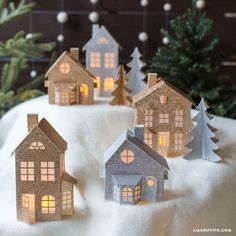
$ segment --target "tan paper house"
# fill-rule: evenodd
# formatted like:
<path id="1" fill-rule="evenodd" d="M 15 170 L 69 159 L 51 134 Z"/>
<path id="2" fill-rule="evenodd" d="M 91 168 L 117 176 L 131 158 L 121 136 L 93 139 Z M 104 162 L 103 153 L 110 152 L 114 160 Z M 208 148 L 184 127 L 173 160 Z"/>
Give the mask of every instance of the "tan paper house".
<path id="1" fill-rule="evenodd" d="M 76 184 L 76 180 L 65 171 L 65 152 L 67 148 L 67 143 L 48 122 L 46 119 L 42 119 L 38 124 L 38 115 L 34 114 L 30 114 L 28 117 L 28 134 L 15 150 L 16 182 L 17 219 L 29 223 L 33 223 L 36 221 L 40 221 L 61 220 L 63 216 L 72 215 L 74 211 L 73 196 L 73 185 Z"/>
<path id="2" fill-rule="evenodd" d="M 95 78 L 83 65 L 79 63 L 79 48 L 71 48 L 69 52 L 65 51 L 51 67 L 46 73 L 46 77 L 49 79 L 45 81 L 45 87 L 48 87 L 48 91 L 49 101 L 50 104 L 67 105 L 78 104 L 93 104 L 93 96 L 94 82 L 93 82 Z"/>
<path id="3" fill-rule="evenodd" d="M 189 97 L 176 88 L 171 84 L 161 78 L 157 79 L 157 74 L 148 74 L 148 87 L 132 98 L 132 102 L 135 109 L 136 124 L 143 124 L 145 127 L 145 142 L 163 156 L 170 157 L 174 157 L 186 154 L 185 144 L 189 142 L 189 137 L 187 134 L 192 127 L 191 114 L 191 108 L 194 103 Z"/>

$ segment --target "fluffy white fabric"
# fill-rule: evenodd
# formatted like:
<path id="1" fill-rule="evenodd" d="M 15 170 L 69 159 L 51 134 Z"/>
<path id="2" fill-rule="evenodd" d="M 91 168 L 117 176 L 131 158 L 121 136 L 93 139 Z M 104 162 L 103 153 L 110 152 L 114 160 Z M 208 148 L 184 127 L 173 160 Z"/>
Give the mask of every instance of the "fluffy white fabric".
<path id="1" fill-rule="evenodd" d="M 99 178 L 99 169 L 103 153 L 125 128 L 132 128 L 134 120 L 133 109 L 125 107 L 116 107 L 107 105 L 105 100 L 97 100 L 95 106 L 76 106 L 66 107 L 52 106 L 47 103 L 47 97 L 45 96 L 24 103 L 11 110 L 0 121 L 0 235 L 20 235 L 69 236 L 79 235 L 86 236 L 119 236 L 123 235 L 136 236 L 184 236 L 197 235 L 192 230 L 196 228 L 231 228 L 234 236 L 236 232 L 235 220 L 236 216 L 236 144 L 236 121 L 234 120 L 217 117 L 213 120 L 213 126 L 219 129 L 217 135 L 220 139 L 220 154 L 223 160 L 219 163 L 215 163 L 199 160 L 188 161 L 181 158 L 167 159 L 170 167 L 169 180 L 165 186 L 165 201 L 160 203 L 131 206 L 120 206 L 115 203 L 104 201 L 103 179 Z M 16 221 L 15 194 L 15 161 L 11 154 L 14 149 L 25 136 L 27 132 L 26 113 L 39 113 L 40 118 L 45 117 L 65 139 L 68 143 L 68 149 L 66 155 L 66 168 L 69 173 L 77 178 L 78 184 L 75 190 L 75 215 L 58 222 L 45 222 L 29 225 Z M 205 235 L 221 235 L 220 233 L 210 234 Z"/>

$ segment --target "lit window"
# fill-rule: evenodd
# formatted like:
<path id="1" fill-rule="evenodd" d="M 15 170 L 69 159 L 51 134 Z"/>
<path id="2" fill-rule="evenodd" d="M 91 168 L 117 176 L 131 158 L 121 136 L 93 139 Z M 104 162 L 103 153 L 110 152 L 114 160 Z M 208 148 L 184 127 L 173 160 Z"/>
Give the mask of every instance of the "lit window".
<path id="1" fill-rule="evenodd" d="M 53 196 L 49 195 L 46 195 L 42 197 L 41 204 L 41 210 L 42 214 L 54 214 L 55 212 L 55 198 Z"/>
<path id="2" fill-rule="evenodd" d="M 135 189 L 135 201 L 140 201 L 141 197 L 141 187 L 140 186 L 136 186 Z"/>
<path id="3" fill-rule="evenodd" d="M 63 191 L 62 202 L 62 209 L 70 209 L 72 206 L 72 192 L 70 191 L 65 191 L 64 193 Z"/>
<path id="4" fill-rule="evenodd" d="M 71 68 L 71 66 L 67 63 L 61 63 L 60 66 L 60 72 L 64 74 L 68 74 L 70 72 Z"/>
<path id="5" fill-rule="evenodd" d="M 122 201 L 125 202 L 133 202 L 133 191 L 132 189 L 128 187 L 124 187 L 122 190 Z"/>
<path id="6" fill-rule="evenodd" d="M 175 111 L 175 127 L 183 127 L 183 109 L 178 109 L 176 110 Z"/>
<path id="7" fill-rule="evenodd" d="M 114 88 L 114 82 L 113 78 L 106 78 L 104 81 L 104 91 L 107 92 L 112 92 Z"/>
<path id="8" fill-rule="evenodd" d="M 76 95 L 75 91 L 71 91 L 70 97 L 70 101 L 71 103 L 75 103 L 76 101 Z"/>
<path id="9" fill-rule="evenodd" d="M 41 162 L 41 181 L 54 181 L 55 179 L 55 175 L 54 162 Z"/>
<path id="10" fill-rule="evenodd" d="M 182 151 L 183 149 L 183 134 L 179 132 L 177 133 L 175 133 L 175 135 L 174 146 L 176 151 Z"/>
<path id="11" fill-rule="evenodd" d="M 159 146 L 168 147 L 169 145 L 169 132 L 159 132 L 158 135 L 158 144 Z"/>
<path id="12" fill-rule="evenodd" d="M 161 95 L 160 98 L 160 103 L 163 104 L 167 104 L 168 100 L 168 96 L 164 95 Z"/>
<path id="13" fill-rule="evenodd" d="M 91 52 L 90 55 L 90 67 L 93 68 L 97 68 L 101 67 L 101 57 L 99 52 Z"/>
<path id="14" fill-rule="evenodd" d="M 25 195 L 22 195 L 22 207 L 29 208 L 29 197 Z"/>
<path id="15" fill-rule="evenodd" d="M 153 110 L 151 109 L 149 109 L 145 111 L 144 123 L 145 127 L 153 127 Z"/>
<path id="16" fill-rule="evenodd" d="M 115 66 L 115 54 L 113 53 L 105 53 L 104 56 L 104 67 L 107 68 L 114 68 Z"/>
<path id="17" fill-rule="evenodd" d="M 114 192 L 113 191 L 114 200 L 115 200 L 119 201 L 120 195 L 120 189 L 116 186 L 115 185 L 113 190 Z"/>
<path id="18" fill-rule="evenodd" d="M 127 149 L 123 150 L 120 154 L 120 159 L 125 163 L 131 163 L 134 159 L 134 153 L 130 150 Z"/>
<path id="19" fill-rule="evenodd" d="M 169 123 L 169 114 L 165 113 L 166 114 L 159 114 L 159 123 L 163 123 L 161 124 L 165 123 Z"/>
<path id="20" fill-rule="evenodd" d="M 21 181 L 34 181 L 34 162 L 22 162 L 20 163 L 21 167 L 20 172 L 21 177 Z"/>
<path id="21" fill-rule="evenodd" d="M 84 95 L 85 97 L 88 96 L 88 86 L 85 84 L 81 84 L 80 87 L 80 94 Z"/>
<path id="22" fill-rule="evenodd" d="M 150 132 L 146 132 L 145 131 L 144 136 L 145 143 L 151 147 L 152 147 L 153 141 L 153 134 Z"/>
<path id="23" fill-rule="evenodd" d="M 45 149 L 45 147 L 43 143 L 39 142 L 32 142 L 29 147 L 29 149 L 34 149 L 38 150 L 41 149 Z"/>
<path id="24" fill-rule="evenodd" d="M 75 100 L 75 91 L 71 91 L 67 89 L 62 89 L 64 90 L 56 90 L 55 95 L 55 102 L 58 104 L 69 104 L 74 102 Z"/>
<path id="25" fill-rule="evenodd" d="M 104 37 L 102 37 L 97 40 L 97 44 L 107 44 L 110 42 Z"/>
<path id="26" fill-rule="evenodd" d="M 147 185 L 150 187 L 154 187 L 155 183 L 156 183 L 156 179 L 155 178 L 150 176 L 150 177 L 147 178 Z"/>

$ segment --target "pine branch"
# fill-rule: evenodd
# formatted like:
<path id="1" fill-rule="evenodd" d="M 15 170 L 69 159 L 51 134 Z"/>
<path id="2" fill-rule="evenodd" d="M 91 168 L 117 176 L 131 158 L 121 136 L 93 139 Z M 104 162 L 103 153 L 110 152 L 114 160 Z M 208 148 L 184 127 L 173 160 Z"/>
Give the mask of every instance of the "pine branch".
<path id="1" fill-rule="evenodd" d="M 10 2 L 8 6 L 4 8 L 3 9 L 4 1 L 2 0 L 0 2 L 0 11 L 1 9 L 0 18 L 0 27 L 21 16 L 26 14 L 32 10 L 32 8 L 36 5 L 33 3 L 26 3 L 25 0 L 21 0 L 19 4 L 16 7 L 15 4 L 12 2 Z"/>

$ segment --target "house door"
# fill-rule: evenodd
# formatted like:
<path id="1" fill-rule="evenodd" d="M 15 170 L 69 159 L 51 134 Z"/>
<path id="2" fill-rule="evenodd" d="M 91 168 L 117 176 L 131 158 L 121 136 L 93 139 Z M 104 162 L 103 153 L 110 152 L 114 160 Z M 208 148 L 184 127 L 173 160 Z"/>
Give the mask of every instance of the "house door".
<path id="1" fill-rule="evenodd" d="M 157 181 L 155 177 L 151 176 L 147 176 L 143 178 L 142 183 L 142 201 L 152 202 L 156 202 L 157 196 Z"/>
<path id="2" fill-rule="evenodd" d="M 22 194 L 22 200 L 21 198 L 22 205 L 21 210 L 22 208 L 22 220 L 27 223 L 31 224 L 35 223 L 35 195 L 33 194 Z"/>
<path id="3" fill-rule="evenodd" d="M 170 136 L 169 132 L 160 132 L 158 133 L 157 142 L 157 148 L 159 153 L 166 155 L 168 154 L 170 140 Z"/>
<path id="4" fill-rule="evenodd" d="M 88 86 L 85 84 L 81 84 L 79 90 L 79 103 L 82 104 L 86 103 L 87 102 L 88 94 Z"/>

